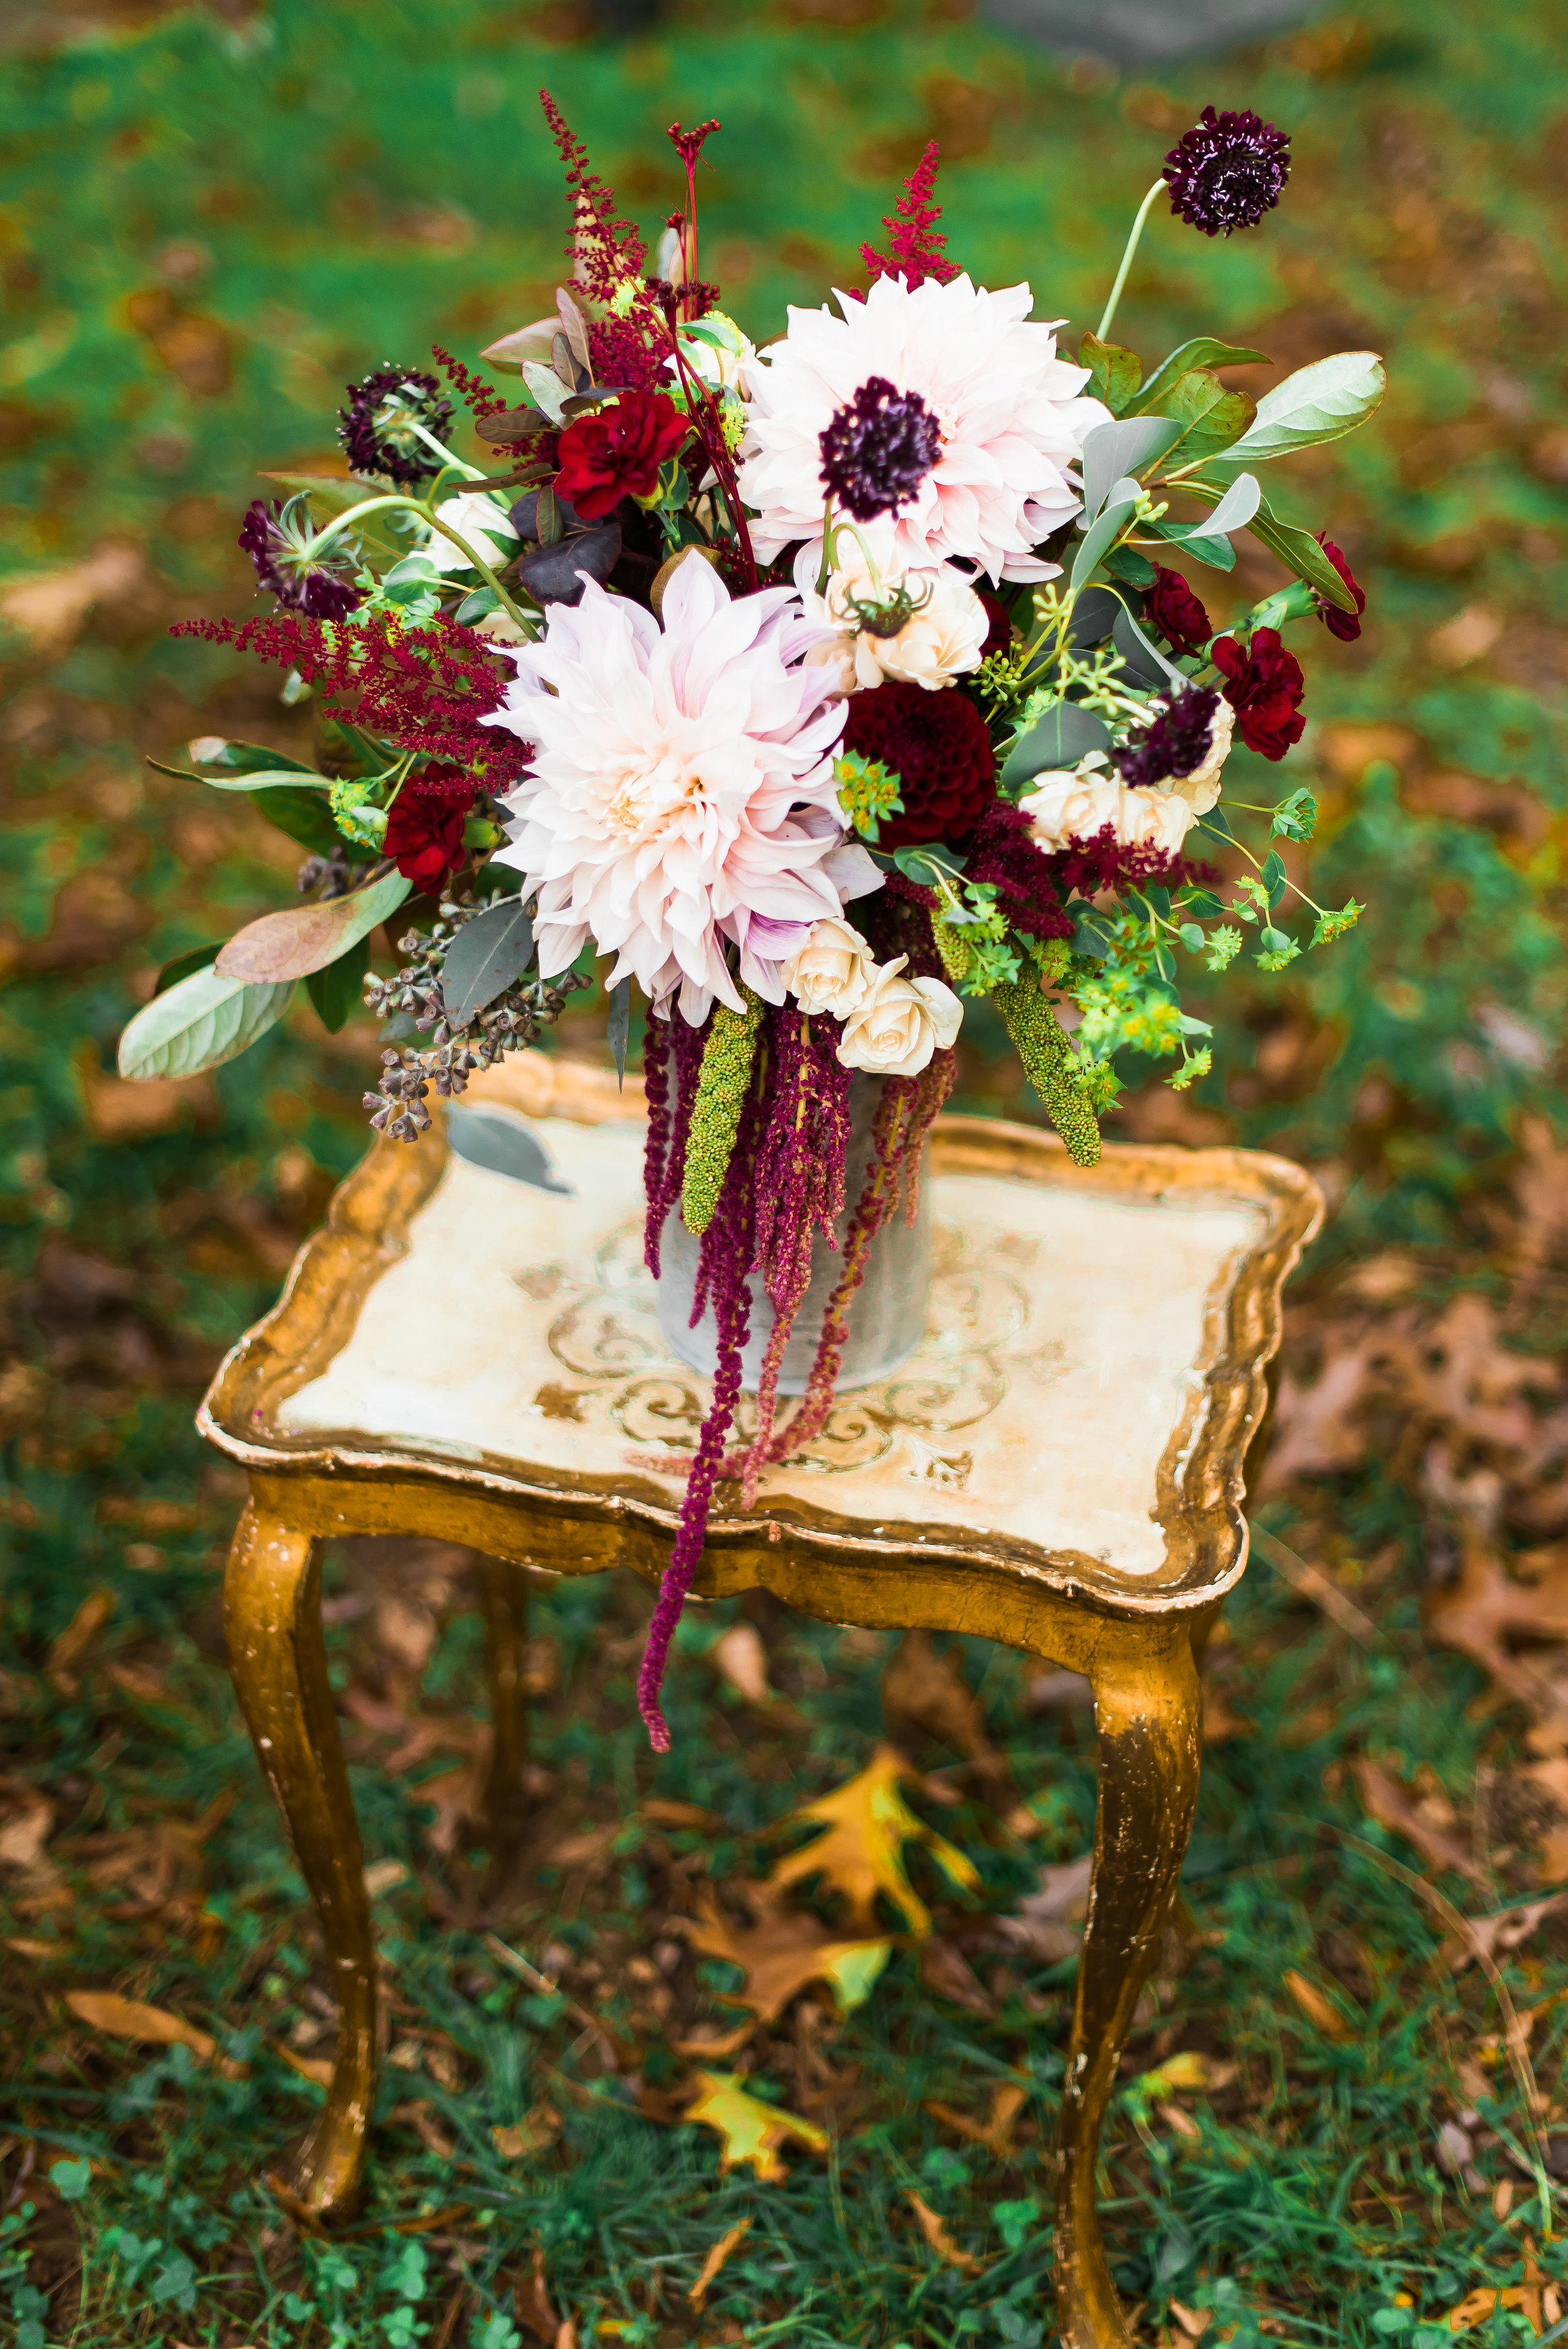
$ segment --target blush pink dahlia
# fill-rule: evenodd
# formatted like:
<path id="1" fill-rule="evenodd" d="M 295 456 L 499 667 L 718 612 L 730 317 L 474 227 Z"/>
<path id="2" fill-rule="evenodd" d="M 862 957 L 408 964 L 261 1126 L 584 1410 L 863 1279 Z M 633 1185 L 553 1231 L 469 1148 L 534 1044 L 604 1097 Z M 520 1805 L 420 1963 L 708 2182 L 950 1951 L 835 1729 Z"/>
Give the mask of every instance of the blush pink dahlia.
<path id="1" fill-rule="evenodd" d="M 825 502 L 824 434 L 831 449 L 868 384 L 881 386 L 883 395 L 914 395 L 937 425 L 933 460 L 917 481 L 907 465 L 899 474 L 893 551 L 903 568 L 929 568 L 951 558 L 974 562 L 994 579 L 1043 579 L 1056 573 L 1032 550 L 1080 508 L 1079 486 L 1074 473 L 1086 432 L 1110 417 L 1100 400 L 1081 396 L 1088 371 L 1057 357 L 1054 326 L 1029 320 L 1032 295 L 1026 284 L 991 293 L 962 274 L 945 284 L 930 279 L 912 289 L 897 275 L 878 278 L 862 302 L 838 295 L 843 315 L 791 307 L 786 338 L 761 353 L 748 370 L 748 431 L 739 479 L 742 496 L 759 516 L 752 534 L 758 556 L 769 561 L 794 541 L 820 545 Z"/>
<path id="2" fill-rule="evenodd" d="M 783 966 L 805 945 L 814 925 L 880 880 L 867 854 L 843 839 L 831 754 L 842 730 L 845 708 L 826 670 L 800 664 L 824 630 L 806 620 L 793 591 L 776 588 L 734 601 L 707 563 L 690 559 L 672 574 L 662 600 L 663 631 L 649 611 L 588 581 L 579 605 L 551 605 L 543 638 L 513 652 L 519 674 L 488 723 L 506 728 L 534 747 L 533 767 L 508 799 L 514 835 L 498 858 L 524 871 L 523 895 L 536 894 L 540 976 L 566 970 L 586 943 L 618 957 L 607 983 L 632 974 L 657 1005 L 678 994 L 685 1019 L 701 1022 L 716 999 L 739 1010 L 742 1003 L 724 955 L 726 940 L 738 947 L 740 977 L 769 1002 L 784 1000 Z"/>

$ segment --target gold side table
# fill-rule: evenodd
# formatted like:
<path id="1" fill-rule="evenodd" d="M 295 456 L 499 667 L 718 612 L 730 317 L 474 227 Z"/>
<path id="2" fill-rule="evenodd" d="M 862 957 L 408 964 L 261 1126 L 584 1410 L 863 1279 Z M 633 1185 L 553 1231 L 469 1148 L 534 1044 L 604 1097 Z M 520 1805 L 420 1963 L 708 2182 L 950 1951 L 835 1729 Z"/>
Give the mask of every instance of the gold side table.
<path id="1" fill-rule="evenodd" d="M 807 1456 L 769 1476 L 753 1516 L 714 1514 L 697 1591 L 712 1598 L 760 1587 L 824 1621 L 876 1628 L 923 1627 L 987 1635 L 1089 1676 L 1099 1733 L 1098 1806 L 1091 1891 L 1064 2085 L 1055 2217 L 1058 2324 L 1068 2349 L 1131 2349 L 1102 2245 L 1094 2187 L 1098 2139 L 1121 2049 L 1175 1892 L 1195 1806 L 1201 1735 L 1196 1652 L 1246 1560 L 1242 1464 L 1265 1407 L 1264 1366 L 1278 1344 L 1281 1288 L 1323 1212 L 1311 1177 L 1282 1159 L 1233 1150 L 1115 1145 L 1086 1173 L 1040 1130 L 945 1116 L 930 1144 L 937 1266 L 927 1333 L 914 1357 L 886 1384 L 846 1396 Z M 514 1565 L 576 1575 L 623 1566 L 656 1584 L 667 1556 L 681 1488 L 659 1457 L 687 1445 L 703 1408 L 702 1382 L 663 1348 L 641 1259 L 641 1102 L 601 1072 L 532 1053 L 463 1097 L 452 1148 L 443 1122 L 413 1147 L 379 1143 L 336 1195 L 326 1226 L 301 1251 L 280 1304 L 229 1355 L 201 1411 L 202 1432 L 248 1471 L 251 1491 L 228 1561 L 224 1609 L 237 1694 L 316 1908 L 339 1993 L 342 2030 L 327 2105 L 294 2166 L 294 2189 L 325 2219 L 348 2211 L 361 2184 L 375 2086 L 375 1978 L 369 1907 L 320 1630 L 319 1544 L 333 1536 L 419 1533 L 466 1543 L 485 1555 L 493 1719 L 491 1824 L 503 1839 L 520 1803 L 522 1594 Z"/>

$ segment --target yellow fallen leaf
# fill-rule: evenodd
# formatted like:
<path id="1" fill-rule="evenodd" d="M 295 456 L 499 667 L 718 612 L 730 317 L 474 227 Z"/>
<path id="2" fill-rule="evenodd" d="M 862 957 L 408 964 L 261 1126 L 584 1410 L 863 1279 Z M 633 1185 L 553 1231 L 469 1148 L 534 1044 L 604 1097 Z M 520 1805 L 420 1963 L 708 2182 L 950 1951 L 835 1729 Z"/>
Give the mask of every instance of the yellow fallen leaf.
<path id="1" fill-rule="evenodd" d="M 827 2151 L 829 2135 L 819 2127 L 750 2095 L 733 2075 L 703 2071 L 695 2075 L 700 2095 L 687 2108 L 683 2118 L 712 2128 L 722 2139 L 722 2172 L 749 2163 L 760 2182 L 781 2182 L 787 2176 L 778 2150 L 793 2138 L 818 2154 Z"/>
<path id="2" fill-rule="evenodd" d="M 761 2022 L 774 2022 L 802 1990 L 817 1982 L 829 1982 L 840 2013 L 846 2015 L 867 1998 L 892 1950 L 889 1940 L 847 1940 L 826 1930 L 815 1917 L 766 1899 L 756 1925 L 741 1928 L 725 1914 L 710 1890 L 704 1891 L 688 1936 L 694 1948 L 740 1968 L 747 1977 L 743 1989 L 721 1994 L 725 2003 L 749 2006 Z"/>
<path id="3" fill-rule="evenodd" d="M 1351 2036 L 1351 2026 L 1342 2011 L 1300 1971 L 1293 1969 L 1284 1972 L 1283 1982 L 1302 2013 L 1325 2037 L 1343 2042 Z"/>
<path id="4" fill-rule="evenodd" d="M 689 2303 L 701 2311 L 710 2287 L 749 2230 L 752 2221 L 748 2219 L 741 2221 L 711 2247 L 698 2278 L 687 2293 Z"/>
<path id="5" fill-rule="evenodd" d="M 794 1813 L 791 1819 L 820 1825 L 826 1832 L 775 1864 L 768 1881 L 778 1889 L 819 1874 L 846 1897 L 853 1923 L 871 1931 L 877 1930 L 876 1895 L 883 1892 L 903 1916 L 910 1931 L 922 1936 L 930 1930 L 931 1918 L 909 1880 L 901 1855 L 905 1842 L 922 1843 L 952 1883 L 969 1892 L 979 1888 L 979 1872 L 969 1858 L 908 1808 L 898 1788 L 900 1777 L 915 1775 L 903 1755 L 886 1744 L 878 1746 L 867 1768 L 844 1785 Z"/>
<path id="6" fill-rule="evenodd" d="M 213 2062 L 222 2076 L 233 2078 L 249 2077 L 251 2067 L 218 2054 L 214 2038 L 166 2010 L 110 1992 L 67 1992 L 65 2002 L 77 2018 L 104 2035 L 165 2045 L 184 2044 L 202 2062 Z"/>
<path id="7" fill-rule="evenodd" d="M 1185 2051 L 1170 2055 L 1153 2069 L 1138 2077 L 1132 2085 L 1137 2093 L 1148 2100 L 1168 2097 L 1177 2092 L 1210 2090 L 1222 2085 L 1234 2075 L 1234 2066 L 1217 2064 L 1212 2059 L 1197 2051 Z"/>
<path id="8" fill-rule="evenodd" d="M 928 2245 L 945 2264 L 970 2274 L 979 2273 L 983 2264 L 976 2256 L 966 2252 L 954 2243 L 941 2217 L 916 2192 L 908 2189 L 907 2197 Z"/>

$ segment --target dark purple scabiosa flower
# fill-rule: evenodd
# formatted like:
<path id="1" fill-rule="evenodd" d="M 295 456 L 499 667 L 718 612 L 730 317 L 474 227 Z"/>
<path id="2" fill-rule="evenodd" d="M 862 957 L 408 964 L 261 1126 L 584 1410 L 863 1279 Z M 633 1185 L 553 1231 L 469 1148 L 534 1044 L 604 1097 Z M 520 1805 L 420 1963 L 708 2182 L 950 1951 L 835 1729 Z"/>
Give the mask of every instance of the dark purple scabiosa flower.
<path id="1" fill-rule="evenodd" d="M 355 473 L 388 477 L 400 488 L 411 488 L 441 472 L 443 460 L 415 427 L 443 441 L 455 412 L 434 376 L 389 365 L 369 375 L 362 382 L 347 386 L 350 406 L 338 411 L 338 439 Z"/>
<path id="2" fill-rule="evenodd" d="M 254 500 L 249 507 L 237 543 L 250 555 L 261 585 L 275 595 L 279 605 L 321 621 L 342 620 L 364 601 L 363 592 L 341 574 L 358 556 L 340 536 L 320 552 L 305 496 L 296 496 L 282 506 Z"/>
<path id="3" fill-rule="evenodd" d="M 888 380 L 875 377 L 867 380 L 821 434 L 822 480 L 829 493 L 859 523 L 894 512 L 911 500 L 936 463 L 941 441 L 938 419 L 916 392 L 898 392 Z"/>
<path id="4" fill-rule="evenodd" d="M 1214 722 L 1221 700 L 1218 688 L 1192 686 L 1175 695 L 1138 739 L 1113 753 L 1117 769 L 1127 786 L 1153 786 L 1191 775 L 1202 765 L 1213 744 Z"/>
<path id="5" fill-rule="evenodd" d="M 1290 171 L 1290 138 L 1251 110 L 1218 113 L 1209 105 L 1199 121 L 1167 155 L 1164 175 L 1169 188 L 1173 213 L 1211 236 L 1258 224 L 1267 211 L 1276 205 Z"/>

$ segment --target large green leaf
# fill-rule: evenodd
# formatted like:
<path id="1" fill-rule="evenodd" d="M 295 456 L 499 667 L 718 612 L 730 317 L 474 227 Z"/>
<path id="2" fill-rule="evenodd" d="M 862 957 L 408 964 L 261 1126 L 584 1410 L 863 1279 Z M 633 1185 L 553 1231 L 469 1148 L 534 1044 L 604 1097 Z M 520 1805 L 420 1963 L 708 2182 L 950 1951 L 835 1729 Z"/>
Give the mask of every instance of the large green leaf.
<path id="1" fill-rule="evenodd" d="M 215 774 L 203 776 L 203 780 L 217 781 L 220 776 L 240 777 L 280 773 L 316 777 L 313 768 L 271 748 L 239 740 L 206 736 L 195 738 L 185 745 L 190 758 L 197 768 L 216 770 Z"/>
<path id="2" fill-rule="evenodd" d="M 1123 415 L 1137 397 L 1142 375 L 1142 363 L 1138 355 L 1129 349 L 1106 342 L 1090 331 L 1081 337 L 1078 357 L 1080 365 L 1089 369 L 1091 380 L 1085 390 L 1101 398 L 1116 417 Z"/>
<path id="3" fill-rule="evenodd" d="M 1251 348 L 1234 347 L 1208 336 L 1195 338 L 1183 345 L 1160 364 L 1152 377 L 1143 385 L 1132 412 L 1140 414 L 1164 411 L 1168 393 L 1185 373 L 1197 369 L 1253 363 L 1269 364 L 1267 355 Z"/>
<path id="4" fill-rule="evenodd" d="M 1249 429 L 1256 412 L 1255 403 L 1247 392 L 1228 389 L 1211 371 L 1193 368 L 1177 381 L 1164 403 L 1164 414 L 1180 424 L 1180 434 L 1166 453 L 1168 461 L 1180 467 L 1232 445 Z M 1158 420 L 1151 418 L 1128 422 Z"/>
<path id="5" fill-rule="evenodd" d="M 306 983 L 310 1000 L 329 1032 L 338 1033 L 353 1011 L 363 1005 L 363 980 L 369 967 L 369 943 L 367 936 L 325 968 L 306 975 Z"/>
<path id="6" fill-rule="evenodd" d="M 254 986 L 203 968 L 153 998 L 132 1019 L 120 1038 L 118 1066 L 121 1076 L 132 1080 L 188 1077 L 215 1067 L 237 1056 L 285 1015 L 294 992 L 293 982 Z"/>
<path id="7" fill-rule="evenodd" d="M 410 894 L 412 882 L 394 870 L 348 895 L 273 912 L 250 924 L 227 943 L 217 959 L 220 974 L 258 984 L 291 981 L 327 968 L 387 918 Z"/>
<path id="8" fill-rule="evenodd" d="M 1081 589 L 1135 512 L 1141 486 L 1135 481 L 1125 480 L 1115 484 L 1109 502 L 1090 527 L 1076 550 L 1070 575 L 1070 586 L 1075 590 Z"/>
<path id="9" fill-rule="evenodd" d="M 1303 528 L 1281 522 L 1263 501 L 1250 526 L 1254 535 L 1317 593 L 1338 608 L 1353 614 L 1356 611 L 1355 601 L 1337 570 L 1325 555 L 1316 538 Z"/>
<path id="10" fill-rule="evenodd" d="M 1255 419 L 1245 434 L 1209 471 L 1220 480 L 1228 477 L 1229 469 L 1272 459 L 1343 437 L 1376 410 L 1385 394 L 1386 375 L 1381 358 L 1371 351 L 1338 353 L 1298 370 L 1259 400 Z"/>

